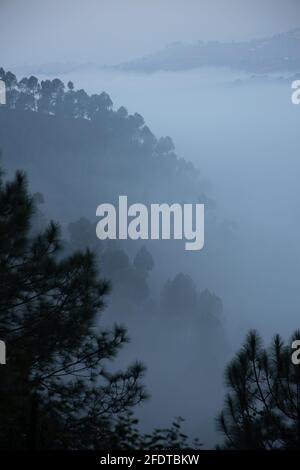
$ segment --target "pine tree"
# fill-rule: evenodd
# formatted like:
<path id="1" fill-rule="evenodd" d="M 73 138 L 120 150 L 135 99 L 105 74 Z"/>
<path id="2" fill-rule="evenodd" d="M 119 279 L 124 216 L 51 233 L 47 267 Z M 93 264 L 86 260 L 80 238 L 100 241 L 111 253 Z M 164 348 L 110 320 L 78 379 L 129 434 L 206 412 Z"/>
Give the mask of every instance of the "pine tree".
<path id="1" fill-rule="evenodd" d="M 102 330 L 99 326 L 99 318 L 105 304 L 105 297 L 109 291 L 109 283 L 100 279 L 93 253 L 88 250 L 64 257 L 57 224 L 51 223 L 43 233 L 34 236 L 30 228 L 34 212 L 34 200 L 29 194 L 25 175 L 19 171 L 13 180 L 5 183 L 1 173 L 0 182 L 0 339 L 6 342 L 7 364 L 0 369 L 0 448 L 6 449 L 71 448 L 79 449 L 100 448 L 107 440 L 111 427 L 110 420 L 119 414 L 125 413 L 147 397 L 141 380 L 145 368 L 137 362 L 122 373 L 109 373 L 106 369 L 108 361 L 114 358 L 128 339 L 125 328 L 117 326 L 110 330 Z"/>
<path id="2" fill-rule="evenodd" d="M 264 348 L 261 338 L 256 331 L 250 331 L 242 348 L 226 369 L 226 383 L 229 390 L 225 401 L 225 405 L 217 420 L 220 431 L 224 434 L 225 438 L 224 448 L 235 449 L 300 449 L 300 366 L 292 363 L 292 342 L 300 337 L 300 331 L 295 332 L 290 343 L 286 345 L 279 335 L 275 336 L 269 349 Z"/>

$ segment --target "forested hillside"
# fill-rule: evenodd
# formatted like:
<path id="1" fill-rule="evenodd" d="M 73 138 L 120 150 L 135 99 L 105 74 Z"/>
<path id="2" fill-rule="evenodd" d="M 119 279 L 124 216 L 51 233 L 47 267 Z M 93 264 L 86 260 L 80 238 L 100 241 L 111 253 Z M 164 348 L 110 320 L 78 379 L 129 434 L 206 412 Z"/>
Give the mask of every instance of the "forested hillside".
<path id="1" fill-rule="evenodd" d="M 156 138 L 138 113 L 129 115 L 124 106 L 115 111 L 111 98 L 104 92 L 90 96 L 83 90 L 76 90 L 71 81 L 66 86 L 58 79 L 42 81 L 33 76 L 19 80 L 11 73 L 1 69 L 0 78 L 5 81 L 7 92 L 7 106 L 0 106 L 0 147 L 2 151 L 2 166 L 9 175 L 17 169 L 26 170 L 36 206 L 32 221 L 32 229 L 35 234 L 44 230 L 50 218 L 58 221 L 62 227 L 64 254 L 71 256 L 74 251 L 89 248 L 96 256 L 97 266 L 104 277 L 110 281 L 112 289 L 103 322 L 108 327 L 115 321 L 128 326 L 132 342 L 117 362 L 123 367 L 136 359 L 144 361 L 150 369 L 145 380 L 153 399 L 139 411 L 143 430 L 169 422 L 177 415 L 183 415 L 189 421 L 191 417 L 190 400 L 212 384 L 202 384 L 200 370 L 215 384 L 209 407 L 205 406 L 206 431 L 212 441 L 214 433 L 214 415 L 221 397 L 221 383 L 224 354 L 228 349 L 222 316 L 222 300 L 207 288 L 204 278 L 196 278 L 183 268 L 184 248 L 179 241 L 149 241 L 146 247 L 139 241 L 113 241 L 101 242 L 95 237 L 95 209 L 101 202 L 115 202 L 121 194 L 127 195 L 130 202 L 152 203 L 159 202 L 205 202 L 208 211 L 212 204 L 204 194 L 205 186 L 198 171 L 192 164 L 177 156 L 172 139 L 168 137 Z M 194 267 L 202 259 L 203 270 L 208 256 L 207 251 L 202 258 L 202 251 L 194 259 Z M 204 361 L 207 354 L 217 355 L 213 369 Z M 172 386 L 171 400 L 167 397 L 161 398 L 161 392 Z M 159 410 L 159 420 L 154 419 L 153 409 Z M 184 381 L 178 383 L 178 375 L 185 376 Z M 199 433 L 188 428 L 194 437 Z"/>
<path id="2" fill-rule="evenodd" d="M 194 200 L 200 196 L 203 191 L 198 173 L 192 164 L 177 157 L 171 137 L 156 138 L 145 123 L 143 117 L 137 113 L 129 115 L 124 106 L 114 111 L 112 100 L 105 92 L 89 96 L 84 90 L 76 90 L 71 82 L 66 86 L 58 79 L 39 82 L 37 78 L 32 76 L 18 81 L 12 73 L 0 69 L 0 78 L 5 81 L 7 92 L 7 106 L 0 108 L 0 139 L 5 165 L 10 169 L 14 169 L 23 164 L 28 172 L 34 188 L 42 187 L 45 198 L 50 207 L 58 207 L 62 216 L 74 217 L 79 210 L 90 215 L 101 201 L 113 200 L 117 194 L 125 194 L 136 200 L 150 201 Z M 63 196 L 63 200 L 58 201 L 59 194 Z M 56 191 L 52 191 L 52 185 L 56 185 Z M 168 187 L 163 183 L 168 178 Z"/>

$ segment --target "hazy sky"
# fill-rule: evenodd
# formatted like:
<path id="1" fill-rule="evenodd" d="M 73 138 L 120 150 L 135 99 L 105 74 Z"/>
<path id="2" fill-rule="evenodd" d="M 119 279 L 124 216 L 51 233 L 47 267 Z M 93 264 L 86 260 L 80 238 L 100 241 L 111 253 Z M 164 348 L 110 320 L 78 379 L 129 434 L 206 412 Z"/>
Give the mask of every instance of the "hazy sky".
<path id="1" fill-rule="evenodd" d="M 113 63 L 137 57 L 155 51 L 168 43 L 180 40 L 191 42 L 200 39 L 222 39 L 226 40 L 258 37 L 288 30 L 300 25 L 300 0 L 84 0 L 0 0 L 0 17 L 1 65 L 41 64 L 59 61 Z"/>

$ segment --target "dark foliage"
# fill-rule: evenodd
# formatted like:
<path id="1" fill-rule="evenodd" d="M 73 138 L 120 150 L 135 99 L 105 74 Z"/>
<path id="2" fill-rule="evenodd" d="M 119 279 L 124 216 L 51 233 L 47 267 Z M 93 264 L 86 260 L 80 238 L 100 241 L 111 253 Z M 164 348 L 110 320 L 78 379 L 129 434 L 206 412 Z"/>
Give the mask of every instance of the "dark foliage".
<path id="1" fill-rule="evenodd" d="M 292 364 L 292 353 L 291 344 L 286 346 L 280 336 L 276 335 L 269 350 L 264 349 L 259 335 L 254 331 L 250 331 L 243 346 L 226 370 L 226 381 L 229 391 L 225 401 L 225 406 L 218 419 L 218 427 L 225 436 L 224 448 L 235 449 L 300 449 L 300 366 Z M 293 339 L 299 339 L 300 332 L 295 332 Z"/>
<path id="2" fill-rule="evenodd" d="M 0 187 L 0 336 L 7 344 L 7 365 L 1 369 L 0 400 L 0 440 L 2 448 L 87 448 L 101 446 L 101 436 L 111 416 L 127 411 L 146 397 L 141 380 L 144 370 L 142 364 L 135 364 L 125 371 L 112 374 L 106 370 L 107 360 L 114 358 L 128 339 L 124 328 L 116 326 L 111 330 L 104 331 L 99 328 L 99 315 L 104 306 L 104 299 L 109 290 L 108 284 L 99 278 L 93 255 L 90 251 L 77 252 L 66 258 L 61 257 L 58 227 L 52 222 L 44 232 L 34 237 L 30 237 L 30 224 L 34 209 L 33 200 L 28 194 L 25 176 L 19 172 L 14 180 L 5 184 L 1 180 Z"/>
<path id="3" fill-rule="evenodd" d="M 110 330 L 100 328 L 99 323 L 109 285 L 106 281 L 100 279 L 95 256 L 91 250 L 77 251 L 66 257 L 61 246 L 58 227 L 51 222 L 43 232 L 36 234 L 32 227 L 37 204 L 44 202 L 40 194 L 29 196 L 25 174 L 18 172 L 12 181 L 5 183 L 1 175 L 0 190 L 0 338 L 6 342 L 7 352 L 7 364 L 1 368 L 0 395 L 0 449 L 179 449 L 188 447 L 187 437 L 181 430 L 182 419 L 176 420 L 169 429 L 157 429 L 151 434 L 143 435 L 138 428 L 138 421 L 133 414 L 133 408 L 147 398 L 142 381 L 144 366 L 137 362 L 122 372 L 110 373 L 107 369 L 108 362 L 115 358 L 128 339 L 126 331 L 123 327 L 117 326 Z M 146 249 L 141 249 L 136 258 L 136 269 L 142 270 L 143 274 L 152 267 L 153 261 Z"/>

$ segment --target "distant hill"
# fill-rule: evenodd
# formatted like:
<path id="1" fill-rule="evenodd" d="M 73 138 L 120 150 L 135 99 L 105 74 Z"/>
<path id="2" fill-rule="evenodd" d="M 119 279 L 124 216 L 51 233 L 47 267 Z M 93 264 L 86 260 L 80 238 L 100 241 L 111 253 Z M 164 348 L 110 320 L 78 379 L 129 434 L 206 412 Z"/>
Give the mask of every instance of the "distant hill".
<path id="1" fill-rule="evenodd" d="M 31 65 L 15 67 L 15 71 L 20 74 L 28 74 L 44 75 L 51 77 L 64 74 L 83 72 L 99 73 L 110 70 L 146 73 L 152 73 L 158 71 L 182 71 L 205 67 L 227 67 L 251 73 L 263 74 L 281 72 L 287 72 L 296 73 L 300 71 L 300 27 L 293 30 L 267 38 L 254 40 L 247 42 L 237 42 L 199 41 L 193 44 L 186 44 L 182 42 L 176 42 L 153 54 L 116 65 L 104 65 L 96 62 L 80 63 L 69 62 L 47 63 L 37 66 Z"/>
<path id="2" fill-rule="evenodd" d="M 187 44 L 180 42 L 173 43 L 157 53 L 132 61 L 120 64 L 116 68 L 123 71 L 129 71 L 149 73 L 157 71 L 180 71 L 189 70 L 201 67 L 228 67 L 254 73 L 293 72 L 298 72 L 300 69 L 300 27 L 288 32 L 276 35 L 272 37 L 268 38 L 253 40 L 248 42 L 224 42 L 212 41 L 206 42 L 200 41 L 194 44 Z"/>

